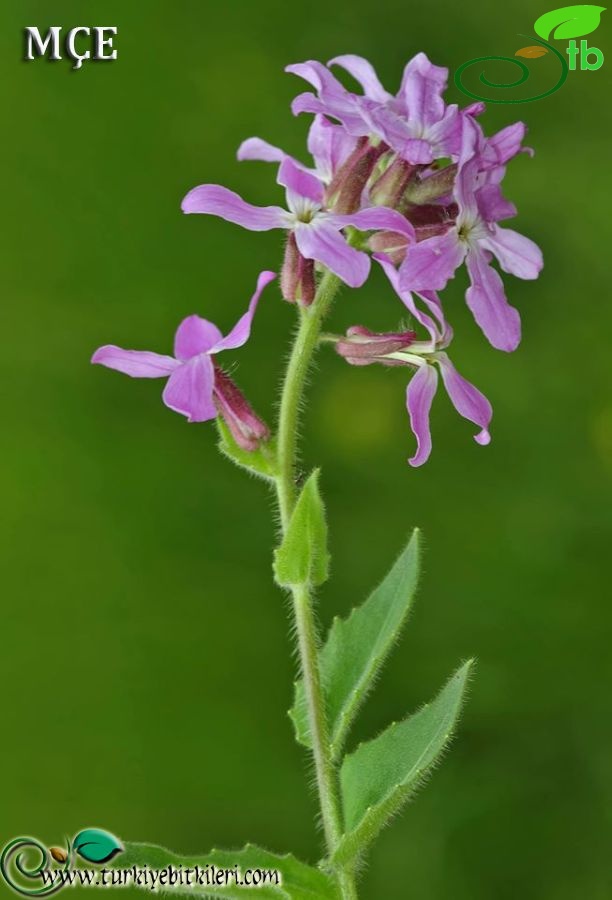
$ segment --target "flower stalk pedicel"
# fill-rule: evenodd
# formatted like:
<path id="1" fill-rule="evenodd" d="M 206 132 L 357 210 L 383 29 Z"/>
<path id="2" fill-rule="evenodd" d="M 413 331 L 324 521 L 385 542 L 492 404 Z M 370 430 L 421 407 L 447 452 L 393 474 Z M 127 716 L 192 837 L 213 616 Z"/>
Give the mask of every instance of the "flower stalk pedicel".
<path id="1" fill-rule="evenodd" d="M 497 224 L 517 214 L 500 190 L 508 162 L 522 152 L 525 127 L 518 122 L 487 138 L 478 122 L 483 103 L 460 109 L 443 101 L 448 72 L 421 53 L 407 64 L 397 96 L 386 91 L 369 62 L 352 54 L 338 57 L 327 66 L 313 61 L 287 67 L 315 89 L 294 99 L 293 112 L 314 114 L 307 141 L 313 164 L 308 166 L 260 138 L 250 137 L 239 147 L 238 158 L 277 164 L 277 182 L 285 188 L 287 210 L 278 206 L 254 207 L 224 186 L 205 184 L 191 190 L 181 204 L 184 212 L 219 216 L 252 231 L 284 230 L 287 234 L 279 281 L 282 297 L 295 304 L 298 323 L 280 395 L 278 420 L 272 433 L 217 361 L 218 352 L 236 350 L 249 339 L 257 302 L 275 273 L 262 272 L 247 311 L 225 338 L 214 324 L 194 314 L 178 326 L 173 357 L 104 345 L 91 360 L 134 377 L 167 377 L 163 403 L 195 423 L 217 418 L 223 455 L 274 486 L 279 509 L 280 541 L 273 560 L 276 583 L 290 594 L 300 665 L 291 715 L 297 740 L 312 753 L 325 845 L 324 859 L 315 867 L 247 845 L 233 860 L 276 867 L 284 879 L 279 896 L 298 899 L 356 900 L 359 869 L 373 840 L 419 786 L 445 750 L 457 723 L 472 662 L 460 667 L 430 704 L 390 727 L 373 740 L 345 752 L 351 726 L 406 620 L 418 581 L 419 539 L 417 530 L 381 584 L 346 620 L 336 619 L 324 641 L 317 632 L 314 595 L 330 577 L 326 515 L 318 469 L 305 476 L 298 463 L 299 418 L 312 359 L 320 345 L 331 344 L 340 358 L 355 367 L 377 364 L 401 369 L 408 377 L 405 402 L 417 446 L 409 461 L 415 467 L 426 463 L 432 448 L 429 414 L 440 376 L 456 412 L 477 426 L 476 444 L 489 444 L 492 409 L 488 399 L 456 370 L 447 353 L 454 335 L 439 293 L 465 261 L 471 279 L 465 300 L 490 344 L 504 351 L 514 351 L 520 340 L 520 314 L 508 303 L 495 260 L 503 271 L 524 279 L 536 279 L 542 267 L 541 252 L 531 240 Z M 342 284 L 357 288 L 369 278 L 372 258 L 385 274 L 392 296 L 409 319 L 407 327 L 392 320 L 388 331 L 376 332 L 364 325 L 351 325 L 343 336 L 322 334 L 326 317 Z M 180 859 L 158 848 L 128 844 L 127 857 L 131 864 Z M 333 74 L 331 66 L 341 67 L 363 87 L 353 94 Z"/>

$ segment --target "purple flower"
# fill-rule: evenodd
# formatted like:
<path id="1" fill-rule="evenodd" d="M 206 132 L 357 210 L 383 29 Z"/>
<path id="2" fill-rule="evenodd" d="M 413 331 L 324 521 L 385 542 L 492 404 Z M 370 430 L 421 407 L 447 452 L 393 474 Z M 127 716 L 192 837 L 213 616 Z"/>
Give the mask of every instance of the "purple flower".
<path id="1" fill-rule="evenodd" d="M 507 302 L 501 277 L 490 264 L 494 255 L 503 271 L 527 280 L 536 279 L 543 267 L 542 252 L 532 240 L 512 230 L 498 227 L 497 222 L 516 215 L 516 208 L 502 196 L 498 182 L 505 161 L 517 152 L 516 136 L 521 123 L 517 123 L 513 136 L 504 149 L 504 133 L 486 143 L 482 152 L 477 145 L 476 153 L 460 164 L 455 183 L 454 196 L 458 209 L 456 220 L 441 234 L 436 234 L 411 246 L 400 269 L 401 290 L 442 290 L 465 259 L 471 283 L 466 293 L 466 301 L 476 321 L 492 345 L 504 351 L 514 351 L 520 342 L 521 330 L 519 313 Z"/>
<path id="2" fill-rule="evenodd" d="M 246 202 L 234 192 L 217 185 L 202 185 L 191 190 L 183 201 L 182 208 L 185 213 L 198 213 L 215 215 L 253 231 L 287 230 L 294 236 L 297 249 L 303 259 L 316 261 L 327 267 L 350 287 L 360 287 L 366 280 L 371 269 L 368 255 L 351 247 L 341 231 L 349 225 L 363 231 L 391 229 L 412 238 L 414 230 L 408 221 L 398 212 L 382 207 L 364 209 L 351 214 L 340 215 L 326 210 L 324 206 L 324 186 L 318 177 L 301 169 L 287 156 L 280 165 L 277 181 L 286 188 L 288 211 L 277 206 L 257 207 Z"/>
<path id="3" fill-rule="evenodd" d="M 461 148 L 463 117 L 456 105 L 446 106 L 442 98 L 448 79 L 448 69 L 433 65 L 424 53 L 418 53 L 405 67 L 400 90 L 395 97 L 385 90 L 370 63 L 361 57 L 354 55 L 343 55 L 331 60 L 329 65 L 339 65 L 351 74 L 362 86 L 364 95 L 356 95 L 346 90 L 327 68 L 317 61 L 310 61 L 290 66 L 285 70 L 303 78 L 315 88 L 317 94 L 303 93 L 294 100 L 291 108 L 295 114 L 303 112 L 325 114 L 341 122 L 349 134 L 360 136 L 367 135 L 388 145 L 404 160 L 412 164 L 428 165 L 437 158 L 458 156 Z"/>
<path id="4" fill-rule="evenodd" d="M 250 335 L 252 320 L 262 291 L 276 276 L 274 272 L 264 271 L 258 277 L 256 290 L 245 313 L 225 337 L 212 322 L 193 314 L 182 321 L 175 335 L 174 357 L 146 351 L 126 350 L 113 345 L 104 345 L 93 354 L 92 361 L 136 378 L 169 378 L 163 392 L 163 402 L 171 409 L 187 417 L 189 422 L 203 422 L 222 415 L 240 446 L 248 450 L 256 449 L 260 441 L 268 438 L 268 428 L 255 415 L 245 399 L 230 379 L 217 365 L 214 357 L 221 351 L 235 349 L 245 344 Z"/>
<path id="5" fill-rule="evenodd" d="M 488 400 L 478 389 L 459 374 L 444 351 L 452 339 L 452 331 L 445 320 L 439 299 L 434 292 L 423 292 L 418 296 L 425 305 L 427 313 L 419 307 L 410 293 L 400 288 L 398 272 L 385 256 L 376 255 L 392 286 L 413 317 L 429 333 L 429 341 L 417 341 L 414 332 L 376 334 L 359 326 L 349 329 L 347 336 L 336 343 L 336 350 L 353 365 L 380 363 L 387 365 L 405 365 L 416 370 L 407 387 L 406 402 L 412 430 L 417 440 L 417 452 L 408 460 L 412 466 L 419 466 L 426 462 L 430 454 L 432 445 L 429 419 L 432 402 L 437 390 L 439 369 L 446 390 L 455 408 L 460 415 L 479 426 L 480 430 L 475 436 L 476 442 L 484 446 L 490 442 L 489 427 L 493 411 Z"/>

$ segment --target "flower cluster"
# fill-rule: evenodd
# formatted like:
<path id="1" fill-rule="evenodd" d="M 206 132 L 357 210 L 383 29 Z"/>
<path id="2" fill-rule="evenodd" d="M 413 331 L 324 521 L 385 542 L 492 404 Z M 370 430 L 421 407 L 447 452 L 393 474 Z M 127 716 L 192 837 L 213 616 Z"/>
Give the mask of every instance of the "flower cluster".
<path id="1" fill-rule="evenodd" d="M 540 249 L 528 238 L 498 223 L 517 215 L 515 207 L 503 196 L 501 185 L 509 160 L 524 151 L 525 126 L 518 122 L 487 138 L 478 121 L 485 105 L 476 103 L 464 109 L 443 102 L 449 70 L 433 65 L 422 52 L 406 65 L 398 95 L 389 94 L 366 59 L 352 55 L 339 56 L 326 65 L 314 61 L 288 66 L 286 70 L 305 80 L 313 89 L 297 96 L 292 105 L 293 114 L 314 114 L 307 141 L 312 164 L 308 166 L 258 137 L 245 140 L 238 150 L 239 160 L 261 160 L 277 165 L 277 182 L 285 189 L 286 206 L 255 207 L 224 186 L 205 184 L 192 189 L 181 203 L 184 212 L 218 216 L 251 231 L 283 230 L 287 235 L 279 285 L 284 299 L 307 308 L 315 301 L 321 272 L 329 270 L 349 287 L 360 287 L 367 279 L 374 258 L 422 337 L 412 330 L 379 334 L 357 325 L 336 341 L 336 351 L 352 365 L 406 365 L 412 375 L 407 388 L 407 409 L 418 446 L 411 465 L 425 463 L 431 449 L 429 412 L 440 374 L 456 411 L 479 426 L 476 442 L 487 444 L 492 410 L 486 398 L 456 371 L 446 352 L 453 335 L 437 292 L 443 290 L 465 261 L 470 283 L 464 299 L 491 346 L 509 352 L 521 342 L 519 312 L 508 303 L 499 269 L 522 279 L 536 279 L 543 265 Z M 213 359 L 217 351 L 237 348 L 247 340 L 258 295 L 273 274 L 262 273 L 248 313 L 225 339 L 211 323 L 192 315 L 178 329 L 174 358 L 103 346 L 92 360 L 136 377 L 169 376 L 163 402 L 195 422 L 222 415 L 241 447 L 251 451 L 270 435 L 238 390 Z M 362 87 L 358 94 L 348 90 L 331 70 L 339 66 Z"/>

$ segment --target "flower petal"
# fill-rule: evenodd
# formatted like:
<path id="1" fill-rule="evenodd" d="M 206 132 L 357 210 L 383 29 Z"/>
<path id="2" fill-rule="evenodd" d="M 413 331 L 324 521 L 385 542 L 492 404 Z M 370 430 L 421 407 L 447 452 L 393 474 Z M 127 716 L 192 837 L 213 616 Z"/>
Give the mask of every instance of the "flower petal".
<path id="1" fill-rule="evenodd" d="M 517 211 L 516 206 L 505 198 L 498 184 L 490 183 L 485 185 L 477 191 L 476 197 L 479 211 L 483 219 L 488 223 L 492 223 L 517 216 Z"/>
<path id="2" fill-rule="evenodd" d="M 327 267 L 351 287 L 360 287 L 367 279 L 370 269 L 370 261 L 368 255 L 349 246 L 345 239 L 328 221 L 322 219 L 309 224 L 299 223 L 294 230 L 296 241 L 301 254 L 307 259 L 314 259 Z"/>
<path id="3" fill-rule="evenodd" d="M 531 156 L 535 154 L 531 148 L 521 147 L 522 143 L 527 131 L 526 125 L 521 122 L 516 122 L 501 130 L 486 140 L 481 156 L 481 168 L 493 168 L 505 164 L 519 153 L 524 152 Z"/>
<path id="4" fill-rule="evenodd" d="M 448 78 L 448 69 L 432 65 L 425 53 L 419 53 L 405 66 L 400 92 L 406 106 L 410 122 L 415 124 L 430 125 L 440 120 L 444 115 L 445 108 L 442 94 L 446 89 Z"/>
<path id="5" fill-rule="evenodd" d="M 493 412 L 490 402 L 478 389 L 459 374 L 446 353 L 439 353 L 436 357 L 439 364 L 444 385 L 454 407 L 460 415 L 480 427 L 481 431 L 474 436 L 474 440 L 481 445 L 487 445 L 491 439 L 488 429 L 491 421 Z"/>
<path id="6" fill-rule="evenodd" d="M 146 351 L 126 350 L 114 345 L 106 345 L 101 347 L 93 354 L 91 362 L 116 370 L 135 378 L 151 378 L 166 377 L 177 368 L 179 362 L 172 357 Z"/>
<path id="7" fill-rule="evenodd" d="M 238 348 L 246 343 L 250 336 L 252 321 L 260 297 L 263 290 L 270 282 L 276 278 L 276 273 L 269 271 L 262 271 L 258 277 L 256 289 L 250 301 L 247 311 L 238 321 L 229 334 L 221 339 L 211 348 L 210 352 L 215 353 L 225 350 Z"/>
<path id="8" fill-rule="evenodd" d="M 533 280 L 537 278 L 543 266 L 543 259 L 541 250 L 532 240 L 511 229 L 495 227 L 491 236 L 480 241 L 481 245 L 492 252 L 498 260 L 502 270 L 525 280 Z"/>
<path id="9" fill-rule="evenodd" d="M 407 387 L 406 400 L 412 430 L 417 440 L 417 451 L 408 461 L 414 468 L 426 462 L 431 452 L 432 445 L 429 418 L 432 402 L 437 389 L 438 377 L 434 367 L 424 363 L 412 377 Z"/>
<path id="10" fill-rule="evenodd" d="M 287 213 L 278 206 L 257 207 L 248 203 L 233 191 L 218 185 L 202 185 L 193 189 L 187 194 L 182 203 L 182 211 L 187 214 L 195 213 L 215 215 L 252 231 L 265 231 L 286 227 Z"/>
<path id="11" fill-rule="evenodd" d="M 429 238 L 416 244 L 410 245 L 405 260 L 400 269 L 400 283 L 403 290 L 440 290 L 444 288 L 464 259 L 466 252 L 466 247 L 458 238 L 456 228 L 451 228 L 446 234 Z"/>
<path id="12" fill-rule="evenodd" d="M 174 353 L 178 360 L 185 361 L 201 353 L 209 351 L 214 344 L 221 339 L 222 335 L 219 329 L 211 322 L 196 315 L 191 315 L 182 321 L 177 330 L 174 343 Z"/>
<path id="13" fill-rule="evenodd" d="M 213 364 L 208 355 L 201 354 L 184 363 L 171 374 L 163 393 L 163 401 L 166 406 L 187 417 L 189 422 L 196 422 L 207 421 L 216 417 L 217 413 L 213 398 L 214 376 Z"/>
<path id="14" fill-rule="evenodd" d="M 478 247 L 474 247 L 467 253 L 467 266 L 471 282 L 466 294 L 466 301 L 476 321 L 489 341 L 495 348 L 508 352 L 515 350 L 520 342 L 521 332 L 520 313 L 507 302 L 502 279 L 498 273 L 489 263 L 490 258 L 487 253 Z"/>
<path id="15" fill-rule="evenodd" d="M 334 65 L 338 65 L 345 69 L 362 87 L 366 96 L 376 102 L 385 103 L 391 99 L 391 96 L 382 85 L 372 65 L 364 58 L 360 56 L 352 54 L 346 54 L 335 57 L 328 62 L 328 66 Z"/>
<path id="16" fill-rule="evenodd" d="M 330 220 L 341 227 L 352 226 L 362 231 L 379 230 L 387 230 L 399 233 L 410 239 L 415 241 L 415 233 L 413 225 L 399 212 L 385 207 L 371 207 L 351 214 L 330 216 Z"/>
<path id="17" fill-rule="evenodd" d="M 295 205 L 294 198 L 310 200 L 313 204 L 322 205 L 324 196 L 324 187 L 318 178 L 298 167 L 290 157 L 285 157 L 280 166 L 277 178 L 277 182 L 286 188 L 290 207 Z"/>
<path id="18" fill-rule="evenodd" d="M 354 149 L 356 142 L 355 138 L 348 134 L 342 126 L 334 125 L 321 115 L 316 115 L 309 130 L 307 142 L 308 149 L 316 164 L 317 171 L 322 180 L 327 183 L 331 181 L 333 176 Z"/>
<path id="19" fill-rule="evenodd" d="M 237 157 L 238 161 L 251 160 L 270 162 L 281 162 L 288 156 L 285 152 L 264 140 L 257 137 L 252 137 L 242 142 L 237 152 Z"/>

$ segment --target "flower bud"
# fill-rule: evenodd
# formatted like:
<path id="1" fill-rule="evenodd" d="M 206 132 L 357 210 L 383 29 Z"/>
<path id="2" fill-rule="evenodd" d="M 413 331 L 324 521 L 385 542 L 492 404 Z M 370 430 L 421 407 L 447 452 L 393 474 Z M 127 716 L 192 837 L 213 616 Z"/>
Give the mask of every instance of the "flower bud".
<path id="1" fill-rule="evenodd" d="M 314 300 L 316 289 L 314 269 L 314 260 L 305 259 L 298 249 L 294 233 L 290 232 L 288 236 L 280 280 L 282 297 L 289 302 L 297 302 L 304 306 L 309 306 Z"/>
<path id="2" fill-rule="evenodd" d="M 394 265 L 399 266 L 403 261 L 406 255 L 408 244 L 407 236 L 391 231 L 380 231 L 372 234 L 368 240 L 368 245 L 372 252 L 377 253 L 384 253 L 391 261 Z"/>
<path id="3" fill-rule="evenodd" d="M 265 423 L 256 415 L 244 396 L 228 375 L 215 364 L 214 398 L 219 413 L 227 425 L 236 443 L 243 449 L 247 451 L 256 451 L 262 442 L 269 439 L 270 433 Z"/>
<path id="4" fill-rule="evenodd" d="M 386 365 L 402 365 L 401 361 L 387 358 L 389 354 L 396 353 L 409 347 L 416 339 L 416 333 L 412 331 L 397 333 L 376 333 L 362 326 L 353 326 L 347 330 L 346 338 L 342 338 L 336 342 L 335 347 L 337 353 L 343 357 L 352 365 L 363 366 L 378 363 Z"/>
<path id="5" fill-rule="evenodd" d="M 423 167 L 413 165 L 397 157 L 390 164 L 384 172 L 378 178 L 371 187 L 369 193 L 372 204 L 384 206 L 394 209 L 398 207 L 409 183 L 416 179 L 418 171 Z"/>
<path id="6" fill-rule="evenodd" d="M 373 147 L 367 137 L 361 137 L 358 141 L 356 147 L 335 175 L 326 192 L 326 204 L 336 213 L 345 215 L 355 212 L 360 208 L 362 195 L 368 181 L 379 159 L 389 148 L 382 142 Z"/>
<path id="7" fill-rule="evenodd" d="M 407 186 L 403 200 L 407 204 L 426 204 L 452 193 L 458 168 L 456 163 L 435 171 L 427 177 L 410 182 Z"/>

